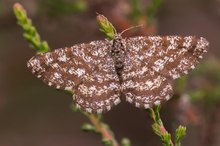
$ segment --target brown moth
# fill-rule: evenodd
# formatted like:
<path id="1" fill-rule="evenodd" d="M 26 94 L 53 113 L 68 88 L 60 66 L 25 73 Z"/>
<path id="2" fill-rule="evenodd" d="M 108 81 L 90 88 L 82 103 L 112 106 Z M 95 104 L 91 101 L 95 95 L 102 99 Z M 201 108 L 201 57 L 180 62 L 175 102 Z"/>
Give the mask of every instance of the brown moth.
<path id="1" fill-rule="evenodd" d="M 178 36 L 143 36 L 127 38 L 122 38 L 120 34 L 116 34 L 113 41 L 103 40 L 94 41 L 87 43 L 77 44 L 71 47 L 61 48 L 54 51 L 34 56 L 28 61 L 27 65 L 31 72 L 48 85 L 60 89 L 72 91 L 74 93 L 73 98 L 74 101 L 77 106 L 84 111 L 94 113 L 101 113 L 104 111 L 108 111 L 114 106 L 118 104 L 124 98 L 129 102 L 140 108 L 150 108 L 170 99 L 173 96 L 172 81 L 176 79 L 192 70 L 202 57 L 207 50 L 209 43 L 206 39 L 202 37 L 188 36 L 184 37 Z"/>

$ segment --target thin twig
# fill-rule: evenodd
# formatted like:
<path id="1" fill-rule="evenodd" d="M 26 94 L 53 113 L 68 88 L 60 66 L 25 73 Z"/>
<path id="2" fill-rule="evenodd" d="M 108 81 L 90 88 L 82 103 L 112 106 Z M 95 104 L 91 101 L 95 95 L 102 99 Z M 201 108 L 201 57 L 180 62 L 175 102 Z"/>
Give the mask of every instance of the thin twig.
<path id="1" fill-rule="evenodd" d="M 85 113 L 85 114 L 90 121 L 95 127 L 98 133 L 100 133 L 102 136 L 102 138 L 108 140 L 112 142 L 112 146 L 119 146 L 118 142 L 116 140 L 109 129 L 106 128 L 106 126 L 104 126 L 104 123 L 98 119 L 96 115 L 92 114 Z"/>

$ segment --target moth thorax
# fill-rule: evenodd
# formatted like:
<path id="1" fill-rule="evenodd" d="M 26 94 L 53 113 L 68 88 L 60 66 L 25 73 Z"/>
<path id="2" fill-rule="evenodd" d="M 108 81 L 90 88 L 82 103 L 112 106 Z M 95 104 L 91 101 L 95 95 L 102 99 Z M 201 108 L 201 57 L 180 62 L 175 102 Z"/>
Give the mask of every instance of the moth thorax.
<path id="1" fill-rule="evenodd" d="M 126 47 L 124 40 L 120 35 L 116 35 L 113 41 L 113 44 L 111 52 L 112 57 L 115 63 L 115 66 L 116 70 L 120 75 L 120 73 L 124 66 L 125 55 Z"/>

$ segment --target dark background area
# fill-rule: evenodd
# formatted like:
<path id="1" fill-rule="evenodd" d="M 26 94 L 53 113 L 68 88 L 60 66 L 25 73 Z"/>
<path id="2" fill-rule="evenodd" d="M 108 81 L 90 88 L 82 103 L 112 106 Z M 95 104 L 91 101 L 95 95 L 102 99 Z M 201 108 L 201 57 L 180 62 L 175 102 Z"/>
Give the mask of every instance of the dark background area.
<path id="1" fill-rule="evenodd" d="M 14 3 L 19 2 L 23 5 L 40 34 L 42 39 L 48 41 L 49 46 L 54 49 L 72 45 L 76 43 L 88 42 L 94 40 L 105 38 L 100 32 L 95 18 L 97 12 L 104 14 L 113 24 L 119 32 L 124 29 L 135 24 L 127 16 L 131 11 L 131 1 L 127 0 L 89 0 L 81 1 L 79 8 L 69 8 L 67 5 L 75 1 L 47 0 L 2 0 L 0 3 L 0 146 L 102 146 L 100 136 L 90 133 L 85 133 L 80 130 L 81 125 L 88 120 L 82 114 L 71 111 L 72 97 L 65 93 L 46 86 L 43 82 L 34 77 L 28 70 L 25 63 L 35 54 L 34 50 L 29 48 L 27 42 L 23 39 L 21 28 L 17 25 L 12 9 Z M 187 126 L 187 134 L 183 141 L 183 146 L 220 146 L 220 62 L 219 58 L 220 54 L 220 0 L 166 0 L 160 8 L 156 16 L 157 21 L 150 25 L 146 24 L 145 34 L 172 35 L 191 35 L 202 36 L 206 38 L 210 41 L 210 50 L 203 60 L 200 67 L 196 71 L 189 75 L 186 87 L 180 91 L 177 88 L 175 97 L 162 106 L 161 115 L 165 125 L 172 134 L 179 124 Z M 151 145 L 158 146 L 162 145 L 160 140 L 153 132 L 151 128 L 152 121 L 145 111 L 138 109 L 127 103 L 123 102 L 104 115 L 105 120 L 110 126 L 114 132 L 117 139 L 124 137 L 128 137 L 131 141 L 133 146 L 138 146 Z M 141 9 L 145 9 L 149 2 L 148 0 L 142 0 Z M 138 31 L 138 34 L 144 34 Z M 134 35 L 129 33 L 126 35 Z"/>

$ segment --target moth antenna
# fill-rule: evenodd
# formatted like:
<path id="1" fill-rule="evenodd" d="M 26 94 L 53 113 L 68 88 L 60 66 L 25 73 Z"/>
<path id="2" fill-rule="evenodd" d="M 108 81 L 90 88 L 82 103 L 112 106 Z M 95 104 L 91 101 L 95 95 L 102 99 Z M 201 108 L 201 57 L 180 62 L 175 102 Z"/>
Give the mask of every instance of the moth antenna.
<path id="1" fill-rule="evenodd" d="M 125 32 L 132 29 L 139 27 L 143 27 L 143 24 L 140 25 L 134 26 L 133 26 L 126 29 L 121 32 L 120 35 L 121 35 Z"/>

